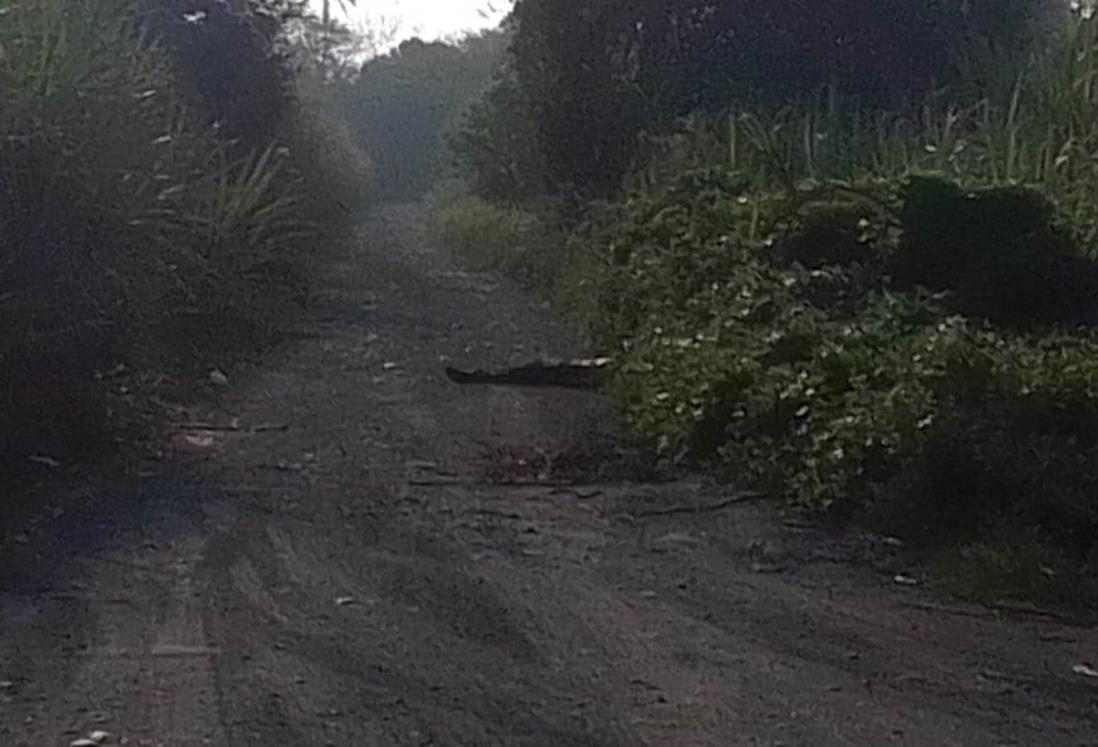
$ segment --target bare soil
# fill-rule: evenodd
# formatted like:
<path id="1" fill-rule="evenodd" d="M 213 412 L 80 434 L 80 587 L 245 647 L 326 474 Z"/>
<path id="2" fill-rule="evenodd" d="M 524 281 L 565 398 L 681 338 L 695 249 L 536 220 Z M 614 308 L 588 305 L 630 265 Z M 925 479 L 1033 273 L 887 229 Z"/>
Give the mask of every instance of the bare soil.
<path id="1" fill-rule="evenodd" d="M 215 399 L 181 416 L 169 457 L 109 486 L 53 496 L 33 522 L 2 528 L 0 567 L 0 745 L 66 745 L 101 729 L 108 744 L 153 745 L 1098 745 L 1098 680 L 1077 667 L 1098 667 L 1098 632 L 1051 618 L 946 603 L 894 579 L 905 570 L 902 552 L 881 538 L 841 535 L 785 523 L 772 507 L 696 479 L 668 475 L 619 441 L 604 397 L 585 391 L 455 386 L 443 367 L 494 368 L 578 353 L 546 308 L 496 277 L 462 272 L 423 238 L 418 207 L 380 208 L 324 273 L 313 306 L 289 322 L 286 341 L 256 364 L 235 368 Z"/>

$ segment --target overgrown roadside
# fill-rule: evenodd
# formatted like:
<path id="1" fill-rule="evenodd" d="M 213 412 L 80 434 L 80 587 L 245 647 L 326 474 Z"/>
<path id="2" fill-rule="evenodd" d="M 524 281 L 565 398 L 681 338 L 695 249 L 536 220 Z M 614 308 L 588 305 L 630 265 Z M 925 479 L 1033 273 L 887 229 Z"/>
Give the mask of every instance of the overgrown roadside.
<path id="1" fill-rule="evenodd" d="M 288 341 L 257 364 L 234 369 L 216 408 L 195 408 L 172 460 L 148 479 L 86 495 L 4 550 L 0 586 L 0 740 L 15 745 L 65 744 L 99 729 L 131 744 L 504 744 L 559 745 L 712 744 L 1084 744 L 1096 733 L 1094 632 L 1054 618 L 939 603 L 894 578 L 906 572 L 903 556 L 887 542 L 783 524 L 766 504 L 729 503 L 730 493 L 690 479 L 655 484 L 626 481 L 631 457 L 606 425 L 608 402 L 600 395 L 565 391 L 454 387 L 442 374 L 442 365 L 502 366 L 541 355 L 570 356 L 570 337 L 534 301 L 494 275 L 462 272 L 423 240 L 421 211 L 409 207 L 378 210 L 356 243 L 324 272 L 316 303 L 287 330 Z M 618 463 L 624 471 L 599 473 L 577 457 L 597 450 L 600 464 Z"/>
<path id="2" fill-rule="evenodd" d="M 514 43 L 495 83 L 453 132 L 451 144 L 464 171 L 464 192 L 442 188 L 432 225 L 454 250 L 551 292 L 580 322 L 600 354 L 614 357 L 616 400 L 632 434 L 665 457 L 761 491 L 800 515 L 896 535 L 924 552 L 925 569 L 961 598 L 988 602 L 1006 598 L 1092 614 L 1098 607 L 1098 430 L 1098 215 L 1095 210 L 1098 98 L 1076 95 L 1098 71 L 1098 21 L 1092 8 L 1038 0 L 1018 0 L 997 20 L 956 1 L 935 9 L 916 3 L 878 17 L 840 2 L 803 14 L 796 3 L 725 6 L 718 12 L 689 3 L 676 10 L 630 7 L 602 15 L 588 37 L 570 34 L 568 12 L 555 0 L 530 0 L 517 8 Z M 844 38 L 832 60 L 821 50 Z M 684 42 L 674 17 L 695 41 Z M 680 65 L 634 62 L 679 59 Z"/>
<path id="3" fill-rule="evenodd" d="M 161 419 L 159 399 L 172 389 L 171 379 L 190 381 L 216 372 L 228 353 L 261 343 L 267 315 L 298 297 L 311 253 L 319 244 L 316 226 L 340 219 L 339 201 L 359 198 L 353 190 L 365 178 L 364 161 L 333 124 L 303 110 L 282 44 L 284 25 L 298 17 L 286 3 L 153 0 L 36 0 L 0 4 L 0 301 L 0 480 L 36 479 L 66 465 L 114 456 L 117 439 L 154 431 Z M 9 510 L 7 497 L 0 499 L 0 516 Z"/>

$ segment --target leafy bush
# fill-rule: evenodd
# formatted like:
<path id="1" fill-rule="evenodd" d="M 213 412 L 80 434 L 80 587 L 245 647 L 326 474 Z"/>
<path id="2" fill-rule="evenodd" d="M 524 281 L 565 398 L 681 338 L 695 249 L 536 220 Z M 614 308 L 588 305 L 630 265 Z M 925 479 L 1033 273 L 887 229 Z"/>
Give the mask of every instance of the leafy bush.
<path id="1" fill-rule="evenodd" d="M 900 220 L 905 229 L 893 271 L 900 283 L 953 292 L 955 309 L 968 316 L 985 317 L 995 322 L 1029 326 L 1056 323 L 1092 323 L 1098 320 L 1098 267 L 1078 250 L 1072 237 L 1055 224 L 1055 207 L 1038 192 L 1014 187 L 969 191 L 937 179 L 912 179 L 901 195 L 903 205 Z"/>
<path id="2" fill-rule="evenodd" d="M 505 72 L 498 77 L 494 85 L 478 100 L 474 102 L 450 132 L 449 145 L 461 173 L 469 175 L 476 193 L 488 199 L 512 204 L 539 196 L 546 192 L 546 167 L 537 139 L 531 136 L 534 131 L 532 108 L 512 74 Z"/>
<path id="3" fill-rule="evenodd" d="M 1028 526 L 1077 553 L 1088 554 L 1098 545 L 1098 470 L 1098 337 L 1069 328 L 1022 333 L 957 316 L 955 293 L 923 291 L 891 280 L 895 264 L 916 265 L 950 280 L 962 274 L 942 261 L 982 261 L 985 244 L 960 243 L 937 255 L 944 242 L 932 233 L 963 227 L 963 235 L 998 247 L 1004 224 L 999 199 L 1017 208 L 1006 235 L 1032 268 L 1070 256 L 1081 272 L 1095 269 L 1056 228 L 1055 213 L 1038 195 L 1019 189 L 971 194 L 939 180 L 923 178 L 841 192 L 854 196 L 836 203 L 834 194 L 752 195 L 733 173 L 710 170 L 683 174 L 659 193 L 632 197 L 591 241 L 607 259 L 599 295 L 606 331 L 623 349 L 616 386 L 634 431 L 668 455 L 702 461 L 810 512 L 879 518 L 907 536 L 924 542 L 969 541 L 1006 523 Z M 1022 274 L 1007 276 L 1020 285 L 1009 319 L 1041 320 L 1045 275 L 1029 273 L 1031 286 L 1022 286 Z M 944 196 L 945 204 L 927 210 L 926 193 Z M 963 221 L 950 223 L 950 211 L 961 211 Z"/>
<path id="4" fill-rule="evenodd" d="M 302 180 L 302 198 L 305 202 L 308 214 L 326 226 L 341 225 L 355 212 L 357 206 L 365 204 L 372 195 L 376 184 L 374 165 L 357 143 L 351 126 L 315 102 L 309 102 L 310 106 L 299 107 L 282 138 L 295 169 L 300 172 Z"/>

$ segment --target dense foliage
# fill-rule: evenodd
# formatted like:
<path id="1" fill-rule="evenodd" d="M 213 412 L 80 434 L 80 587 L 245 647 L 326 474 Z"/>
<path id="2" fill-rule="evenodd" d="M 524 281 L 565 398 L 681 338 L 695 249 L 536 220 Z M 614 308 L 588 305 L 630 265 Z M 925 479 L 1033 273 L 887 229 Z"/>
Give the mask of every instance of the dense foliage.
<path id="1" fill-rule="evenodd" d="M 948 558 L 976 593 L 1013 593 L 1073 604 L 1098 599 L 1091 572 L 1098 566 L 1098 200 L 1098 93 L 1098 21 L 1087 15 L 1061 16 L 1050 3 L 910 3 L 729 3 L 696 16 L 664 3 L 623 4 L 525 0 L 519 6 L 512 76 L 472 110 L 456 143 L 473 169 L 469 183 L 497 201 L 523 182 L 604 193 L 610 198 L 566 215 L 575 227 L 540 243 L 553 258 L 521 266 L 546 268 L 602 350 L 618 350 L 617 395 L 634 434 L 668 458 L 708 466 L 736 484 L 754 486 L 813 516 L 869 521 Z M 523 224 L 512 198 L 494 214 L 483 205 L 441 223 L 453 244 L 504 229 L 515 245 Z M 566 20 L 579 14 L 592 22 L 581 33 L 569 35 Z M 676 44 L 650 46 L 666 31 Z M 521 163 L 526 171 L 518 176 L 501 167 Z M 497 152 L 485 147 L 500 132 Z M 496 263 L 507 268 L 517 250 Z"/>
<path id="2" fill-rule="evenodd" d="M 100 438 L 119 411 L 103 398 L 113 387 L 105 374 L 124 362 L 130 370 L 156 349 L 169 349 L 183 358 L 194 352 L 182 329 L 218 330 L 226 318 L 262 314 L 265 302 L 292 292 L 309 238 L 312 202 L 305 200 L 306 185 L 320 183 L 298 142 L 324 149 L 322 134 L 304 130 L 279 57 L 269 46 L 278 21 L 265 13 L 276 4 L 74 0 L 0 3 L 0 341 L 0 451 L 7 467 L 37 455 L 64 461 Z M 210 363 L 194 357 L 188 365 L 208 368 Z M 254 87 L 236 76 L 254 76 Z"/>
<path id="3" fill-rule="evenodd" d="M 495 81 L 479 100 L 474 101 L 453 126 L 447 143 L 461 171 L 470 180 L 472 188 L 479 195 L 499 202 L 520 202 L 546 194 L 548 190 L 548 164 L 537 138 L 531 136 L 536 129 L 532 106 L 510 67 L 506 66 L 498 71 Z"/>
<path id="4" fill-rule="evenodd" d="M 1098 291 L 1098 267 L 1065 237 L 1051 245 L 998 243 L 996 259 L 1016 267 L 1029 281 L 1012 296 L 1007 322 L 1026 319 L 1026 333 L 1000 323 L 998 305 L 987 315 L 968 313 L 971 292 L 984 299 L 983 283 L 937 293 L 898 282 L 901 265 L 913 273 L 935 273 L 941 268 L 934 235 L 953 230 L 996 236 L 1008 219 L 1021 236 L 1037 241 L 1054 230 L 1044 221 L 1048 209 L 1017 218 L 1016 202 L 1042 199 L 1028 192 L 994 189 L 966 192 L 938 179 L 912 178 L 891 192 L 889 184 L 873 188 L 874 199 L 830 193 L 754 198 L 733 174 L 690 171 L 665 192 L 628 202 L 604 238 L 611 261 L 601 296 L 610 334 L 622 340 L 625 357 L 619 381 L 635 428 L 667 453 L 718 461 L 740 480 L 747 479 L 812 510 L 860 510 L 881 496 L 919 502 L 911 518 L 921 531 L 965 534 L 1010 516 L 1067 536 L 1098 538 L 1098 506 L 1085 497 L 1096 476 L 1086 467 L 1097 454 L 1098 344 L 1075 324 L 1092 320 Z M 1062 329 L 1039 324 L 1048 293 L 1060 283 L 1055 271 L 1067 257 L 1085 271 L 1086 299 L 1065 311 Z M 985 262 L 986 243 L 957 244 L 961 262 Z M 984 207 L 975 223 L 971 205 Z"/>
<path id="5" fill-rule="evenodd" d="M 171 62 L 178 94 L 187 99 L 192 107 L 203 112 L 223 140 L 239 142 L 241 152 L 268 145 L 276 139 L 292 107 L 292 80 L 283 52 L 276 47 L 283 23 L 302 14 L 303 3 L 297 0 L 254 0 L 230 2 L 215 0 L 140 0 L 140 18 L 143 29 L 159 42 Z"/>

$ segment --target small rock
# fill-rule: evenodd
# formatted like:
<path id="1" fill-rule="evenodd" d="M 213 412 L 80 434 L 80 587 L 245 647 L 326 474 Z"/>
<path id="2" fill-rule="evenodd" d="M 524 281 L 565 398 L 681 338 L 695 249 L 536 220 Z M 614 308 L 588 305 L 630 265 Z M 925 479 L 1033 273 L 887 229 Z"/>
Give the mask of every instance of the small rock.
<path id="1" fill-rule="evenodd" d="M 1073 673 L 1090 678 L 1098 678 L 1098 670 L 1097 670 L 1086 664 L 1078 664 L 1072 668 Z"/>
<path id="2" fill-rule="evenodd" d="M 896 584 L 908 586 L 917 586 L 921 583 L 918 579 L 898 573 L 893 580 Z"/>
<path id="3" fill-rule="evenodd" d="M 88 738 L 94 743 L 98 745 L 102 744 L 111 736 L 108 732 L 101 730 L 97 730 L 90 733 Z"/>
<path id="4" fill-rule="evenodd" d="M 348 596 L 343 596 L 335 599 L 337 606 L 347 606 L 355 603 L 356 600 L 352 597 Z"/>
<path id="5" fill-rule="evenodd" d="M 784 568 L 780 565 L 775 563 L 753 562 L 750 566 L 751 572 L 759 574 L 774 574 L 783 572 Z"/>
<path id="6" fill-rule="evenodd" d="M 651 548 L 656 551 L 669 551 L 677 549 L 688 549 L 698 546 L 698 539 L 694 536 L 685 532 L 672 532 L 660 536 L 652 540 L 651 544 Z"/>
<path id="7" fill-rule="evenodd" d="M 228 376 L 218 368 L 214 367 L 209 373 L 209 381 L 216 386 L 226 386 L 229 382 Z"/>

